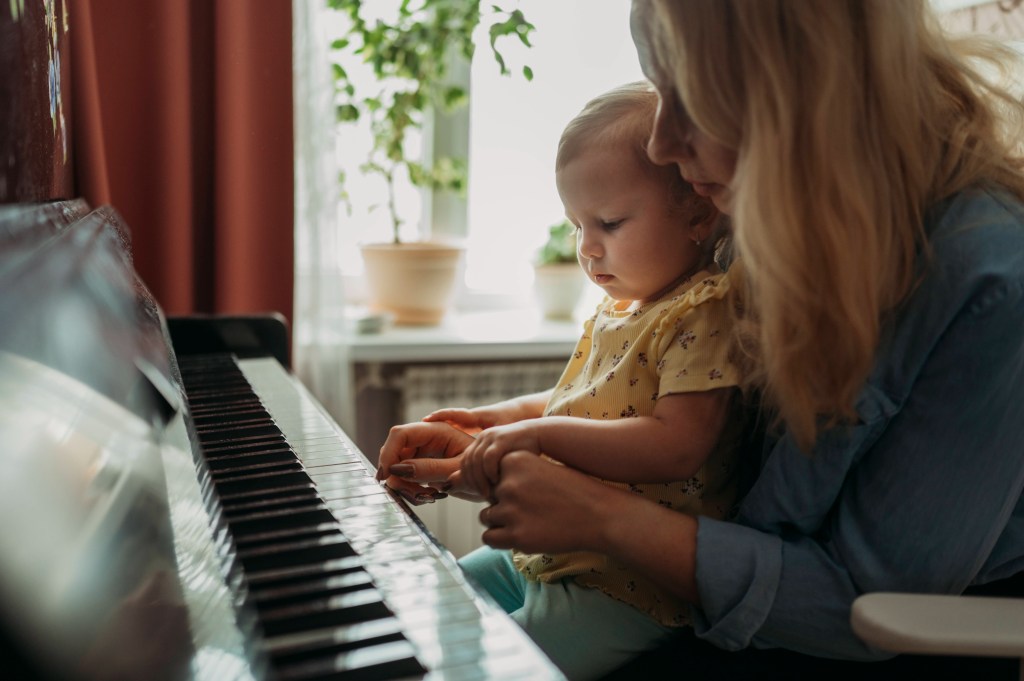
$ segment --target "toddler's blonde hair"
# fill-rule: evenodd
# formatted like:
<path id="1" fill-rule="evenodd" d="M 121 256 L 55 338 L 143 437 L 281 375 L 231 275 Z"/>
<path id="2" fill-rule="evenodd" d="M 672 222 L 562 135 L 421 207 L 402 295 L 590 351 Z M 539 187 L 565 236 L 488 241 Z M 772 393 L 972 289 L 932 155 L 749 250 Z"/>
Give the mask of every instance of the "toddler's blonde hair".
<path id="1" fill-rule="evenodd" d="M 655 165 L 647 155 L 647 144 L 650 138 L 658 102 L 657 93 L 648 81 L 637 81 L 614 88 L 590 100 L 583 108 L 564 128 L 557 149 L 555 168 L 556 173 L 589 149 L 614 147 L 628 150 L 631 158 L 647 173 L 666 184 L 674 203 L 667 207 L 685 219 L 689 225 L 712 222 L 718 218 L 718 212 L 711 201 L 697 195 L 689 184 L 682 179 L 675 165 Z M 706 253 L 713 252 L 716 238 L 708 238 L 704 244 Z"/>

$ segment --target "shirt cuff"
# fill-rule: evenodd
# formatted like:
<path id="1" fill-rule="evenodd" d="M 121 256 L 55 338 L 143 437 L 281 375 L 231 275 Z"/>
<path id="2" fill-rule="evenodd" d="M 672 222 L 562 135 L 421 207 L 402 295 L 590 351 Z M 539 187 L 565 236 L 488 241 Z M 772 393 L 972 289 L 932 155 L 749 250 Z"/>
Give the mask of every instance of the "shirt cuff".
<path id="1" fill-rule="evenodd" d="M 759 532 L 748 527 L 699 516 L 696 561 L 696 580 L 702 606 L 691 610 L 693 626 L 697 636 L 724 650 L 739 650 L 747 647 L 764 623 L 773 605 L 780 580 L 782 563 L 782 540 L 778 536 Z"/>

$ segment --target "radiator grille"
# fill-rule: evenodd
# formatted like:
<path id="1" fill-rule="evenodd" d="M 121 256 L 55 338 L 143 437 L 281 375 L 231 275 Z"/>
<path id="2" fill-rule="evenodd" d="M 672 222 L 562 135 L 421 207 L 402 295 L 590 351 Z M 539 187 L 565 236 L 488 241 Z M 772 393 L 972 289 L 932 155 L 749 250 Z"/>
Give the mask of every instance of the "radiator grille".
<path id="1" fill-rule="evenodd" d="M 475 407 L 550 388 L 555 385 L 565 366 L 564 360 L 547 360 L 532 362 L 503 362 L 425 365 L 410 366 L 405 368 L 401 382 L 404 422 L 418 420 L 432 411 L 446 407 Z"/>

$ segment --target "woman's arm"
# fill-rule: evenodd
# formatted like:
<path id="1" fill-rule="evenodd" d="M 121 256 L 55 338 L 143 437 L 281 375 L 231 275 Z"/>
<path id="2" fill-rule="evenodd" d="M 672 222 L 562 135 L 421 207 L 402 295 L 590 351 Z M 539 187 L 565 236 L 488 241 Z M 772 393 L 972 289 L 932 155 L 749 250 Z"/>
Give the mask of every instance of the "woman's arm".
<path id="1" fill-rule="evenodd" d="M 858 406 L 863 423 L 823 439 L 809 459 L 785 439 L 777 445 L 741 508 L 740 525 L 700 518 L 695 567 L 703 607 L 694 624 L 698 635 L 727 650 L 750 645 L 779 646 L 810 654 L 858 659 L 886 656 L 868 648 L 853 634 L 849 621 L 852 602 L 860 594 L 872 591 L 960 593 L 970 584 L 999 578 L 1024 568 L 1024 456 L 1020 455 L 1024 434 L 1024 296 L 1019 281 L 989 281 L 987 286 L 963 287 L 968 298 L 945 305 L 953 319 L 939 335 L 925 316 L 940 314 L 941 305 L 908 310 L 907 331 L 882 362 L 877 382 L 900 392 L 900 380 L 909 383 L 906 394 L 888 395 L 875 387 Z M 808 509 L 817 494 L 829 502 L 820 513 Z M 838 455 L 848 456 L 846 468 Z"/>
<path id="2" fill-rule="evenodd" d="M 733 389 L 725 388 L 707 391 L 670 394 L 658 399 L 652 416 L 599 420 L 570 417 L 546 417 L 483 431 L 467 450 L 462 460 L 462 471 L 466 482 L 486 495 L 491 485 L 498 480 L 502 457 L 512 451 L 523 450 L 545 454 L 565 464 L 607 480 L 638 483 L 680 481 L 693 476 L 711 453 L 726 423 Z"/>

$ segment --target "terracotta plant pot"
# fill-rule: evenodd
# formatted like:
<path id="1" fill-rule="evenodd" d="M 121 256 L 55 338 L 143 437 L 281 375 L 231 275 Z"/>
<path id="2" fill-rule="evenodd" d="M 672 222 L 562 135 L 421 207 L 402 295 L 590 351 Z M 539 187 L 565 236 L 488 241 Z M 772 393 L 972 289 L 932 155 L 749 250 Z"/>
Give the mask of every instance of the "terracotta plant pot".
<path id="1" fill-rule="evenodd" d="M 372 309 L 392 314 L 394 323 L 404 325 L 434 325 L 439 324 L 454 300 L 456 276 L 464 249 L 458 246 L 424 242 L 395 244 L 389 243 L 367 244 L 361 247 Z"/>

